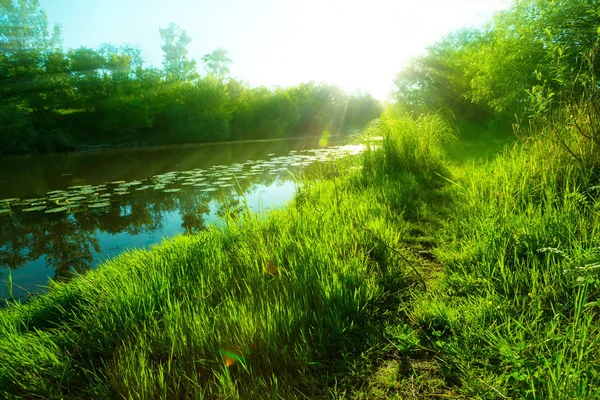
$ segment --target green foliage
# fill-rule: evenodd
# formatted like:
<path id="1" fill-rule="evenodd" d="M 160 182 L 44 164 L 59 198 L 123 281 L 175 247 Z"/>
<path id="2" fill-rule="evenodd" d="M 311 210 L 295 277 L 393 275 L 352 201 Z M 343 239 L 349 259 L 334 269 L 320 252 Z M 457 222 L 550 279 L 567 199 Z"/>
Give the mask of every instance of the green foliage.
<path id="1" fill-rule="evenodd" d="M 418 115 L 422 113 L 435 112 L 442 109 L 448 109 L 460 119 L 475 121 L 483 121 L 490 117 L 491 110 L 489 106 L 480 103 L 470 98 L 471 88 L 471 57 L 477 57 L 476 53 L 480 47 L 489 41 L 489 35 L 484 32 L 473 30 L 463 30 L 448 36 L 433 46 L 429 48 L 427 54 L 414 60 L 406 69 L 399 73 L 394 82 L 396 86 L 395 99 L 404 111 Z"/>
<path id="2" fill-rule="evenodd" d="M 383 111 L 382 105 L 368 93 L 362 93 L 360 92 L 350 96 L 346 104 L 345 113 L 341 130 L 344 132 L 350 132 L 354 130 L 360 131 L 365 127 L 373 120 L 379 117 Z"/>
<path id="3" fill-rule="evenodd" d="M 541 87 L 554 93 L 569 89 L 582 67 L 582 58 L 597 45 L 600 18 L 596 3 L 583 0 L 569 1 L 519 0 L 507 9 L 496 14 L 490 24 L 483 29 L 459 31 L 450 35 L 429 49 L 426 55 L 414 60 L 395 80 L 397 91 L 395 98 L 406 111 L 419 113 L 435 112 L 446 107 L 459 118 L 474 121 L 487 121 L 491 118 L 514 122 L 514 114 L 523 115 L 530 106 L 528 93 L 534 87 Z M 598 67 L 594 60 L 593 71 L 597 75 Z"/>
<path id="4" fill-rule="evenodd" d="M 133 95 L 122 95 L 109 97 L 99 104 L 96 110 L 94 117 L 96 124 L 95 132 L 99 137 L 97 138 L 110 143 L 118 143 L 124 140 L 135 140 L 138 132 L 146 130 L 154 125 L 154 117 L 149 102 L 138 98 Z"/>
<path id="5" fill-rule="evenodd" d="M 491 161 L 452 166 L 444 157 L 443 144 L 452 137 L 449 123 L 440 114 L 410 118 L 387 111 L 367 128 L 369 148 L 359 161 L 321 166 L 313 181 L 305 181 L 290 206 L 263 217 L 244 212 L 238 220 L 223 214 L 225 223 L 192 236 L 179 237 L 150 250 L 127 253 L 68 284 L 53 284 L 48 294 L 0 311 L 0 389 L 5 397 L 123 397 L 144 398 L 229 397 L 318 398 L 349 393 L 358 398 L 397 398 L 434 395 L 461 398 L 597 398 L 600 394 L 599 332 L 597 312 L 600 283 L 597 238 L 600 233 L 597 158 L 594 141 L 596 103 L 586 96 L 582 102 L 568 101 L 532 124 L 526 138 Z M 219 105 L 235 99 L 234 113 L 261 111 L 243 106 L 268 103 L 272 92 L 262 89 L 250 91 L 235 82 L 199 80 L 195 85 L 174 85 L 157 96 L 169 96 L 185 116 L 185 104 L 217 110 Z M 298 105 L 302 90 L 278 91 L 277 103 Z M 422 274 L 428 288 L 424 291 L 416 274 Z"/>
<path id="6" fill-rule="evenodd" d="M 192 39 L 187 35 L 186 31 L 182 29 L 175 23 L 170 23 L 168 27 L 159 29 L 160 35 L 163 42 L 161 47 L 164 53 L 164 59 L 163 63 L 164 69 L 167 79 L 176 81 L 185 82 L 195 79 L 198 75 L 196 71 L 196 64 L 195 60 L 189 60 L 187 56 L 188 52 L 187 47 Z"/>
<path id="7" fill-rule="evenodd" d="M 202 60 L 205 65 L 205 68 L 209 74 L 212 74 L 221 79 L 229 75 L 229 65 L 233 62 L 228 56 L 227 50 L 222 48 L 218 48 L 211 53 L 203 56 Z"/>
<path id="8" fill-rule="evenodd" d="M 244 138 L 255 139 L 268 137 L 275 138 L 279 138 L 287 136 L 298 123 L 299 117 L 297 107 L 290 98 L 289 94 L 282 90 L 278 90 L 274 93 L 264 88 L 256 88 L 258 89 L 246 90 L 241 96 L 236 99 L 231 121 L 232 135 L 234 139 L 240 139 Z"/>
<path id="9" fill-rule="evenodd" d="M 415 120 L 408 117 L 395 117 L 389 109 L 380 119 L 373 122 L 366 131 L 368 135 L 382 138 L 381 149 L 374 152 L 367 152 L 363 172 L 367 178 L 372 178 L 372 174 L 379 174 L 383 172 L 389 175 L 403 174 L 408 172 L 418 176 L 420 181 L 433 183 L 440 180 L 447 172 L 442 145 L 452 138 L 450 124 L 438 115 L 424 115 Z"/>
<path id="10" fill-rule="evenodd" d="M 163 109 L 157 115 L 157 120 L 155 128 L 159 134 L 166 136 L 161 140 L 173 143 L 222 141 L 229 139 L 229 127 L 227 110 L 225 108 L 227 100 L 227 96 L 224 85 L 221 81 L 211 78 L 199 80 L 192 85 L 169 86 L 162 96 L 161 102 Z"/>
<path id="11" fill-rule="evenodd" d="M 2 152 L 11 153 L 36 151 L 51 152 L 95 145 L 192 143 L 318 135 L 325 131 L 337 134 L 363 128 L 370 120 L 379 116 L 381 110 L 374 99 L 367 95 L 349 96 L 337 88 L 312 84 L 286 89 L 251 88 L 228 77 L 231 62 L 225 49 L 218 49 L 203 57 L 208 76 L 200 78 L 196 71 L 195 61 L 188 59 L 188 46 L 192 39 L 176 23 L 160 30 L 164 59 L 162 71 L 144 66 L 140 50 L 127 45 L 119 46 L 104 44 L 97 49 L 83 47 L 64 51 L 60 47 L 60 30 L 48 33 L 46 18 L 37 1 L 8 2 L 3 3 L 0 30 L 0 119 Z"/>
<path id="12" fill-rule="evenodd" d="M 583 195 L 593 182 L 585 171 L 575 168 L 561 149 L 538 139 L 526 145 L 519 146 L 486 166 L 466 167 L 465 176 L 454 186 L 456 199 L 452 219 L 447 220 L 441 234 L 446 236 L 444 244 L 436 253 L 447 268 L 442 286 L 416 303 L 414 317 L 425 346 L 433 346 L 444 361 L 447 380 L 457 379 L 461 394 L 466 397 L 483 396 L 495 397 L 499 393 L 507 397 L 528 398 L 595 398 L 600 377 L 595 348 L 599 337 L 597 328 L 591 323 L 594 311 L 583 305 L 593 301 L 599 290 L 594 264 L 594 238 L 598 233 L 598 225 L 595 221 L 596 198 Z M 440 330 L 445 333 L 441 340 L 432 333 Z"/>
<path id="13" fill-rule="evenodd" d="M 0 150 L 7 151 L 22 152 L 30 149 L 35 131 L 30 121 L 31 111 L 18 104 L 2 104 L 0 107 Z"/>
<path id="14" fill-rule="evenodd" d="M 39 56 L 44 52 L 55 47 L 60 41 L 59 35 L 61 31 L 56 27 L 51 35 L 48 31 L 47 15 L 40 9 L 38 0 L 3 0 L 0 6 L 0 52 L 6 60 L 25 52 Z"/>
<path id="15" fill-rule="evenodd" d="M 0 312 L 0 389 L 5 397 L 268 398 L 324 397 L 331 395 L 377 398 L 443 396 L 457 398 L 600 398 L 598 303 L 600 281 L 598 172 L 600 168 L 596 55 L 599 22 L 596 2 L 522 0 L 497 15 L 485 30 L 459 32 L 443 40 L 398 77 L 398 107 L 410 115 L 400 117 L 389 110 L 367 129 L 369 147 L 359 164 L 325 165 L 315 181 L 305 182 L 290 206 L 262 218 L 245 212 L 238 221 L 223 214 L 225 224 L 193 236 L 177 238 L 149 251 L 127 253 L 70 284 L 53 284 L 48 294 Z M 129 137 L 149 137 L 156 141 L 198 141 L 338 132 L 357 127 L 381 111 L 372 97 L 348 95 L 333 87 L 310 83 L 287 89 L 250 89 L 236 81 L 213 77 L 164 81 L 161 72 L 136 66 L 132 54 L 115 50 L 44 51 L 30 42 L 22 52 L 0 54 L 3 97 L 0 106 L 0 145 L 22 151 L 39 145 L 39 132 L 62 133 L 48 128 L 59 110 L 49 104 L 82 106 L 65 118 L 73 132 L 89 119 L 106 135 L 122 126 Z M 494 118 L 504 124 L 513 112 L 530 114 L 531 120 L 516 125 L 521 141 L 491 161 L 451 166 L 442 150 L 452 131 L 439 109 L 457 116 L 464 133 Z M 34 78 L 41 67 L 60 72 L 55 80 Z M 175 27 L 164 42 L 177 47 Z M 428 290 L 422 292 L 415 271 L 426 281 Z M 365 384 L 371 370 L 384 371 Z M 382 368 L 390 358 L 398 367 Z M 44 102 L 49 93 L 60 101 Z M 37 16 L 31 24 L 45 26 Z M 475 133 L 461 139 L 481 139 Z M 190 41 L 179 36 L 182 48 Z M 352 111 L 367 110 L 359 117 Z"/>
<path id="16" fill-rule="evenodd" d="M 348 115 L 348 108 L 350 100 L 349 96 L 336 86 L 324 85 L 320 85 L 310 82 L 288 90 L 289 96 L 299 112 L 299 121 L 294 130 L 294 134 L 299 136 L 307 134 L 319 134 L 325 130 L 336 133 L 340 133 L 345 131 L 345 120 Z M 372 118 L 378 117 L 378 114 Z"/>

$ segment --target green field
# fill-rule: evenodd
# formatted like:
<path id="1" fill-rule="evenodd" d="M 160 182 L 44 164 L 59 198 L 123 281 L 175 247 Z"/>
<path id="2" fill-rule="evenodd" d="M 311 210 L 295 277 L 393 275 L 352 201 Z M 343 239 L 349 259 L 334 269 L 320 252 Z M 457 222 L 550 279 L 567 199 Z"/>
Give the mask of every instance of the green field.
<path id="1" fill-rule="evenodd" d="M 442 146 L 453 138 L 451 129 L 440 117 L 404 118 L 387 114 L 370 126 L 362 137 L 379 136 L 385 138 L 361 157 L 321 166 L 299 185 L 298 194 L 286 208 L 261 216 L 246 211 L 196 236 L 179 236 L 150 250 L 126 253 L 68 284 L 54 284 L 48 293 L 0 311 L 0 394 L 6 398 L 375 398 L 595 398 L 600 396 L 597 311 L 599 290 L 597 233 L 599 228 L 597 190 L 588 169 L 579 167 L 541 134 L 528 141 L 511 145 L 490 161 L 449 161 Z"/>

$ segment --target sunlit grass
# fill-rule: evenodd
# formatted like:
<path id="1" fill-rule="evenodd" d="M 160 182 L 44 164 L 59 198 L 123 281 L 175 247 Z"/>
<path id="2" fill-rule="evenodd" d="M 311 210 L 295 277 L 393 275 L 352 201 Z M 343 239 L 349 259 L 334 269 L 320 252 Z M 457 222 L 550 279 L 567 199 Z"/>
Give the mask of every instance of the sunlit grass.
<path id="1" fill-rule="evenodd" d="M 372 198 L 386 198 L 386 187 L 364 181 L 355 161 L 316 168 L 317 181 L 305 181 L 290 207 L 270 212 L 266 219 L 247 211 L 194 237 L 178 237 L 148 251 L 128 252 L 69 284 L 54 284 L 49 293 L 23 305 L 15 305 L 0 314 L 0 359 L 0 384 L 5 395 L 23 393 L 34 395 L 145 398 L 198 397 L 319 397 L 336 376 L 346 373 L 355 358 L 379 342 L 384 328 L 375 324 L 381 307 L 394 307 L 385 299 L 414 285 L 417 277 L 377 240 L 397 246 L 408 236 L 408 226 L 392 214 L 383 203 L 373 203 Z M 396 219 L 393 230 L 388 218 Z"/>
<path id="2" fill-rule="evenodd" d="M 464 397 L 517 398 L 595 398 L 599 396 L 600 379 L 598 357 L 599 330 L 595 320 L 599 272 L 594 268 L 599 258 L 596 243 L 600 227 L 597 222 L 598 199 L 592 188 L 597 184 L 592 173 L 575 167 L 559 148 L 544 141 L 534 140 L 504 153 L 488 165 L 472 164 L 465 166 L 459 185 L 453 185 L 454 195 L 453 218 L 447 219 L 438 234 L 442 244 L 436 251 L 439 260 L 446 268 L 444 278 L 435 290 L 416 300 L 412 313 L 412 321 L 423 345 L 435 351 L 442 362 L 444 374 Z"/>
<path id="3" fill-rule="evenodd" d="M 368 134 L 382 138 L 357 161 L 348 160 L 311 166 L 291 205 L 263 216 L 244 211 L 198 235 L 174 238 L 148 251 L 128 252 L 69 284 L 54 284 L 48 294 L 0 312 L 0 387 L 5 397 L 178 398 L 423 398 L 441 396 L 456 398 L 595 398 L 600 396 L 599 333 L 597 318 L 600 263 L 597 182 L 592 172 L 573 164 L 561 149 L 538 138 L 507 148 L 490 162 L 450 163 L 442 147 L 453 137 L 445 121 L 436 116 L 412 120 L 386 115 L 368 129 Z"/>

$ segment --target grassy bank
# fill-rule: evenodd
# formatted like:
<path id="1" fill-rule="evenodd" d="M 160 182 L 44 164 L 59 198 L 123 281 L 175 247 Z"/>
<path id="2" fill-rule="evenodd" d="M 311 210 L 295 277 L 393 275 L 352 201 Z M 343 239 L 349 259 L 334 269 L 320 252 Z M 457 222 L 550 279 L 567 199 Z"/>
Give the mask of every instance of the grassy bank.
<path id="1" fill-rule="evenodd" d="M 595 398 L 599 391 L 597 304 L 597 205 L 594 175 L 586 168 L 575 166 L 561 148 L 553 145 L 539 133 L 489 162 L 460 164 L 445 157 L 442 143 L 453 139 L 449 127 L 438 117 L 424 117 L 416 121 L 386 115 L 365 134 L 385 137 L 378 148 L 367 151 L 361 159 L 322 166 L 315 179 L 303 182 L 292 204 L 263 218 L 247 212 L 197 236 L 175 238 L 147 251 L 126 253 L 71 283 L 54 285 L 48 294 L 0 312 L 0 393 L 7 398 L 419 398 L 446 396 L 453 398 Z"/>

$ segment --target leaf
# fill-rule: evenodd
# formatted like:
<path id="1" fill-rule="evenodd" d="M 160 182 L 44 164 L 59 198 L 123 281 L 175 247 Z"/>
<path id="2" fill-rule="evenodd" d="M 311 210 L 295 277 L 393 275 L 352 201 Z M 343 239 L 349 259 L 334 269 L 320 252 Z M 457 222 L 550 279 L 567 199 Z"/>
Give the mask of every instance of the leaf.
<path id="1" fill-rule="evenodd" d="M 69 208 L 62 206 L 64 207 L 59 207 L 47 210 L 45 213 L 56 213 L 64 211 L 65 211 Z"/>
<path id="2" fill-rule="evenodd" d="M 102 202 L 98 203 L 90 204 L 89 203 L 88 208 L 97 208 L 106 207 L 110 205 L 110 202 Z"/>
<path id="3" fill-rule="evenodd" d="M 28 212 L 41 211 L 47 208 L 46 206 L 35 206 L 37 207 L 32 207 L 24 209 L 23 210 L 23 211 Z"/>
<path id="4" fill-rule="evenodd" d="M 8 292 L 11 299 L 13 298 L 13 283 L 11 270 L 10 267 L 7 271 L 7 275 L 8 280 L 7 285 Z"/>

